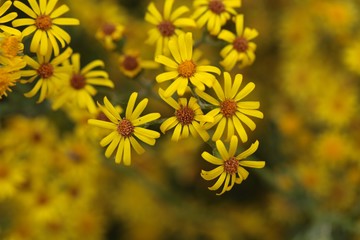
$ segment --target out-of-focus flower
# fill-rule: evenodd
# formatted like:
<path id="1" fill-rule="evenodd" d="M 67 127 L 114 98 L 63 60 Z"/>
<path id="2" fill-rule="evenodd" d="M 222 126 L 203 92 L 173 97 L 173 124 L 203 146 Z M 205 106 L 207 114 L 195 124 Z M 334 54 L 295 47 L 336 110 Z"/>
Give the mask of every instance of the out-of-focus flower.
<path id="1" fill-rule="evenodd" d="M 360 38 L 358 37 L 355 41 L 349 44 L 344 51 L 343 57 L 343 61 L 345 62 L 347 68 L 358 75 L 360 75 L 360 61 L 358 61 L 358 56 L 360 56 Z"/>
<path id="2" fill-rule="evenodd" d="M 57 41 L 59 41 L 63 49 L 66 44 L 70 43 L 71 38 L 69 34 L 57 25 L 79 25 L 79 20 L 74 18 L 64 18 L 60 17 L 69 10 L 68 6 L 64 4 L 57 8 L 55 6 L 58 0 L 41 0 L 39 5 L 36 0 L 28 0 L 30 7 L 20 1 L 14 1 L 14 6 L 29 16 L 31 18 L 22 18 L 14 20 L 12 23 L 13 27 L 27 26 L 22 32 L 23 37 L 27 36 L 34 33 L 30 46 L 30 52 L 37 52 L 42 56 L 46 55 L 53 50 L 55 56 L 60 55 L 59 46 Z"/>
<path id="3" fill-rule="evenodd" d="M 222 30 L 218 36 L 218 38 L 230 43 L 221 50 L 220 54 L 224 59 L 219 63 L 229 72 L 234 67 L 237 62 L 240 62 L 239 67 L 244 67 L 253 63 L 255 59 L 256 44 L 250 41 L 256 37 L 257 37 L 258 33 L 256 29 L 244 28 L 244 15 L 237 15 L 235 19 L 236 27 L 236 35 L 228 30 Z"/>
<path id="4" fill-rule="evenodd" d="M 46 55 L 44 56 L 37 54 L 37 61 L 28 56 L 24 56 L 24 60 L 25 60 L 28 66 L 32 68 L 32 70 L 22 70 L 20 74 L 24 77 L 31 77 L 27 80 L 22 80 L 21 83 L 32 83 L 36 79 L 38 79 L 34 87 L 27 93 L 25 93 L 25 96 L 31 98 L 40 90 L 40 94 L 39 98 L 38 103 L 42 102 L 46 98 L 54 95 L 58 88 L 62 83 L 63 79 L 66 79 L 71 72 L 72 68 L 71 66 L 59 66 L 70 57 L 72 53 L 72 48 L 68 48 L 62 53 L 51 60 L 52 51 L 48 51 Z"/>
<path id="5" fill-rule="evenodd" d="M 164 92 L 162 89 L 159 89 L 159 94 L 162 99 L 168 104 L 175 109 L 174 115 L 163 122 L 160 127 L 160 130 L 164 133 L 168 130 L 175 128 L 171 139 L 173 141 L 177 141 L 180 139 L 189 137 L 189 133 L 195 137 L 198 135 L 205 141 L 209 140 L 209 135 L 202 125 L 206 122 L 212 122 L 214 118 L 203 114 L 202 110 L 197 102 L 196 98 L 192 97 L 188 100 L 185 98 L 179 98 L 177 102 L 172 97 L 166 98 L 163 96 Z"/>
<path id="6" fill-rule="evenodd" d="M 169 71 L 158 75 L 155 80 L 159 83 L 175 79 L 165 91 L 164 96 L 165 98 L 169 97 L 176 92 L 179 96 L 183 96 L 188 86 L 189 81 L 200 91 L 205 91 L 205 85 L 208 87 L 212 87 L 215 81 L 215 77 L 212 73 L 220 74 L 220 69 L 214 66 L 204 65 L 206 66 L 198 66 L 193 57 L 193 44 L 192 33 L 188 32 L 188 33 L 179 35 L 179 37 L 171 39 L 169 42 L 169 47 L 173 60 L 163 55 L 156 56 L 155 61 L 164 65 L 169 68 Z"/>
<path id="7" fill-rule="evenodd" d="M 222 26 L 224 26 L 231 16 L 237 14 L 237 11 L 233 8 L 237 8 L 241 6 L 241 0 L 195 0 L 193 3 L 195 10 L 192 16 L 192 18 L 196 19 L 196 22 L 199 28 L 202 28 L 207 23 L 207 29 L 211 35 L 218 35 L 220 31 Z"/>
<path id="8" fill-rule="evenodd" d="M 6 11 L 11 7 L 13 1 L 7 0 L 0 6 L 0 29 L 11 34 L 18 35 L 18 36 L 22 34 L 21 33 L 20 31 L 16 29 L 2 24 L 13 20 L 14 19 L 19 15 L 15 12 L 12 12 L 7 14 L 4 16 L 3 16 Z"/>
<path id="9" fill-rule="evenodd" d="M 69 75 L 67 79 L 62 79 L 62 84 L 60 88 L 59 93 L 54 97 L 54 101 L 52 107 L 55 109 L 57 109 L 66 103 L 71 103 L 77 106 L 82 109 L 87 108 L 89 112 L 93 113 L 96 111 L 96 107 L 94 101 L 92 97 L 98 92 L 92 85 L 103 86 L 113 88 L 114 86 L 113 82 L 108 78 L 108 74 L 102 70 L 95 70 L 95 68 L 100 67 L 104 67 L 103 61 L 99 60 L 95 60 L 89 63 L 81 69 L 80 54 L 76 53 L 71 56 L 71 63 L 68 61 L 64 61 L 63 66 L 73 67 L 73 71 Z"/>
<path id="10" fill-rule="evenodd" d="M 213 87 L 218 99 L 216 99 L 208 94 L 199 90 L 195 90 L 198 96 L 216 107 L 207 114 L 214 117 L 214 123 L 206 123 L 205 126 L 208 129 L 216 125 L 217 127 L 212 138 L 213 141 L 219 140 L 225 132 L 226 127 L 227 129 L 227 141 L 235 134 L 235 129 L 242 142 L 246 142 L 248 138 L 247 134 L 241 122 L 247 125 L 252 131 L 256 128 L 256 124 L 248 116 L 259 118 L 263 118 L 263 113 L 257 110 L 260 106 L 259 101 L 241 101 L 256 87 L 253 82 L 248 83 L 243 89 L 239 90 L 243 77 L 241 74 L 237 74 L 233 82 L 232 82 L 230 74 L 228 72 L 224 72 L 224 85 L 223 89 L 218 81 L 216 81 Z"/>
<path id="11" fill-rule="evenodd" d="M 147 98 L 143 99 L 134 109 L 138 94 L 135 92 L 131 94 L 128 102 L 124 118 L 122 118 L 118 112 L 105 96 L 104 101 L 105 107 L 98 105 L 102 111 L 111 122 L 95 119 L 91 119 L 87 122 L 92 125 L 111 130 L 113 131 L 102 139 L 100 143 L 102 147 L 109 145 L 105 151 L 105 155 L 108 159 L 117 147 L 117 151 L 115 157 L 115 162 L 119 163 L 123 160 L 125 165 L 131 165 L 131 147 L 133 147 L 138 154 L 142 154 L 146 150 L 138 143 L 137 139 L 138 139 L 150 145 L 154 145 L 156 141 L 160 136 L 158 132 L 141 127 L 140 126 L 160 118 L 160 113 L 150 113 L 140 117 L 141 114 L 147 106 L 148 100 Z"/>
<path id="12" fill-rule="evenodd" d="M 98 29 L 96 32 L 96 38 L 101 41 L 104 45 L 106 49 L 111 50 L 115 49 L 117 47 L 116 46 L 115 42 L 119 41 L 122 37 L 123 35 L 124 27 L 122 24 L 114 22 L 108 21 L 103 23 L 102 24 Z"/>
<path id="13" fill-rule="evenodd" d="M 168 44 L 169 40 L 184 32 L 180 29 L 183 27 L 196 27 L 196 24 L 193 19 L 189 18 L 181 18 L 180 16 L 189 11 L 189 10 L 186 6 L 182 6 L 172 11 L 174 0 L 165 0 L 163 15 L 158 11 L 153 2 L 149 3 L 148 10 L 145 16 L 145 20 L 152 24 L 156 26 L 148 32 L 149 37 L 146 42 L 151 45 L 156 44 L 155 57 L 160 54 L 165 54 L 166 56 L 168 52 Z"/>
<path id="14" fill-rule="evenodd" d="M 209 187 L 209 190 L 215 191 L 219 189 L 222 184 L 224 184 L 223 189 L 218 195 L 220 195 L 227 191 L 231 190 L 235 183 L 239 184 L 248 177 L 249 173 L 244 167 L 258 168 L 262 168 L 266 165 L 264 161 L 257 161 L 245 160 L 258 149 L 259 141 L 254 142 L 249 148 L 236 156 L 235 156 L 238 145 L 238 139 L 235 135 L 231 137 L 229 149 L 230 150 L 226 150 L 224 143 L 220 140 L 216 141 L 216 148 L 219 154 L 220 154 L 220 158 L 211 154 L 207 152 L 203 152 L 202 155 L 203 158 L 210 163 L 218 166 L 210 171 L 201 170 L 201 175 L 204 179 L 209 181 L 219 177 L 213 186 Z"/>
<path id="15" fill-rule="evenodd" d="M 21 39 L 21 36 L 16 35 L 12 35 L 6 32 L 2 33 L 0 33 L 0 50 L 1 58 L 5 57 L 11 59 L 17 56 L 23 52 L 24 46 Z M 0 58 L 0 63 L 2 63 L 1 59 Z"/>
<path id="16" fill-rule="evenodd" d="M 7 91 L 9 92 L 13 91 L 11 89 L 11 87 L 15 86 L 15 83 L 20 79 L 21 75 L 19 71 L 14 71 L 10 68 L 6 66 L 4 67 L 0 67 L 0 98 L 1 100 L 2 96 L 7 96 Z"/>
<path id="17" fill-rule="evenodd" d="M 139 52 L 129 50 L 125 53 L 119 57 L 119 66 L 122 73 L 128 77 L 133 78 L 137 76 L 143 69 L 155 69 L 159 67 L 159 64 L 153 61 L 147 60 L 143 60 L 140 56 Z"/>

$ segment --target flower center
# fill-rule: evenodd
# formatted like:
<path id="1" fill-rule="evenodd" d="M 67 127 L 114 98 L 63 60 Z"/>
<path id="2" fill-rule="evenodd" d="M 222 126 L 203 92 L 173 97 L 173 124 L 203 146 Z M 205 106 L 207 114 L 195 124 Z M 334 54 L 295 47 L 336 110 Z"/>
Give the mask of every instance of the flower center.
<path id="1" fill-rule="evenodd" d="M 209 2 L 208 6 L 211 11 L 216 14 L 220 14 L 225 11 L 225 6 L 221 0 L 213 0 Z"/>
<path id="2" fill-rule="evenodd" d="M 18 53 L 20 50 L 20 46 L 21 46 L 17 37 L 13 36 L 9 36 L 1 45 L 1 49 L 5 56 L 15 57 Z"/>
<path id="3" fill-rule="evenodd" d="M 178 121 L 183 125 L 187 125 L 191 124 L 194 119 L 195 114 L 194 110 L 186 106 L 181 106 L 181 108 L 177 110 L 176 109 L 175 115 Z"/>
<path id="4" fill-rule="evenodd" d="M 83 89 L 81 88 L 85 87 L 86 83 L 86 79 L 83 75 L 75 73 L 74 73 L 70 81 L 71 86 L 75 89 Z"/>
<path id="5" fill-rule="evenodd" d="M 134 127 L 132 123 L 128 120 L 124 118 L 124 119 L 121 120 L 118 125 L 117 130 L 122 136 L 126 138 L 131 136 L 134 131 Z"/>
<path id="6" fill-rule="evenodd" d="M 52 25 L 52 18 L 51 20 L 50 16 L 46 15 L 41 15 L 37 17 L 35 21 L 35 26 L 39 29 L 44 30 L 42 31 L 46 31 L 50 29 Z"/>
<path id="7" fill-rule="evenodd" d="M 237 109 L 237 105 L 235 101 L 231 99 L 224 100 L 226 101 L 221 102 L 220 107 L 220 111 L 226 118 L 230 118 L 231 117 L 235 114 Z"/>
<path id="8" fill-rule="evenodd" d="M 37 73 L 40 77 L 44 79 L 48 78 L 52 76 L 54 72 L 54 70 L 53 66 L 49 63 L 43 63 L 43 65 L 42 63 L 38 69 L 37 68 Z"/>
<path id="9" fill-rule="evenodd" d="M 160 32 L 162 36 L 167 37 L 169 37 L 173 35 L 175 31 L 175 26 L 171 23 L 173 22 L 168 21 L 164 20 L 166 21 L 161 22 L 157 27 Z"/>
<path id="10" fill-rule="evenodd" d="M 129 55 L 126 55 L 122 63 L 122 65 L 124 68 L 125 69 L 131 71 L 136 69 L 139 65 L 137 58 Z"/>
<path id="11" fill-rule="evenodd" d="M 231 158 L 225 161 L 223 167 L 224 165 L 224 169 L 226 173 L 231 174 L 237 173 L 238 166 L 238 162 L 236 158 L 235 157 L 231 157 Z"/>
<path id="12" fill-rule="evenodd" d="M 185 78 L 189 78 L 189 77 L 193 76 L 193 75 L 196 71 L 196 67 L 195 63 L 191 60 L 187 60 L 179 64 L 177 71 L 178 70 L 179 75 Z"/>
<path id="13" fill-rule="evenodd" d="M 104 23 L 101 28 L 103 33 L 106 35 L 111 35 L 114 31 L 115 33 L 116 27 L 114 24 L 110 23 Z"/>
<path id="14" fill-rule="evenodd" d="M 4 166 L 0 166 L 0 179 L 4 179 L 9 175 L 9 171 L 8 168 L 7 168 Z"/>
<path id="15" fill-rule="evenodd" d="M 234 49 L 235 49 L 239 52 L 245 52 L 248 48 L 248 41 L 243 37 L 239 37 L 237 38 L 233 41 L 233 45 Z"/>

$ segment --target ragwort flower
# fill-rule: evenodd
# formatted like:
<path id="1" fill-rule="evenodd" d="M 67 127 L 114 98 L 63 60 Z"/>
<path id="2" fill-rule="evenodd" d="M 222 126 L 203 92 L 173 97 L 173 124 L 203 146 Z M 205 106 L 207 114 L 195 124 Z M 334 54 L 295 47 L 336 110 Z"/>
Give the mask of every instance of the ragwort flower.
<path id="1" fill-rule="evenodd" d="M 243 89 L 239 91 L 240 86 L 243 78 L 241 74 L 237 74 L 233 82 L 232 82 L 230 74 L 228 72 L 224 72 L 224 88 L 222 88 L 217 80 L 213 87 L 218 99 L 216 99 L 208 94 L 199 90 L 195 90 L 198 96 L 216 107 L 208 113 L 206 114 L 214 117 L 214 123 L 206 123 L 205 126 L 208 129 L 216 125 L 218 125 L 212 137 L 213 142 L 219 140 L 225 132 L 227 133 L 227 140 L 230 140 L 231 136 L 236 132 L 243 142 L 247 142 L 248 138 L 247 134 L 241 122 L 247 125 L 252 130 L 256 129 L 256 124 L 247 116 L 251 116 L 259 118 L 263 118 L 263 113 L 257 110 L 260 106 L 259 101 L 241 101 L 256 87 L 253 82 L 248 83 Z M 225 131 L 226 127 L 227 131 Z"/>
<path id="2" fill-rule="evenodd" d="M 214 75 L 208 72 L 220 74 L 220 69 L 214 66 L 198 66 L 193 57 L 193 44 L 192 33 L 188 32 L 188 33 L 179 35 L 177 38 L 174 38 L 169 41 L 169 47 L 174 60 L 171 59 L 163 55 L 156 56 L 155 61 L 164 65 L 169 68 L 169 71 L 158 75 L 155 80 L 159 83 L 175 79 L 165 91 L 163 96 L 166 98 L 172 96 L 176 91 L 179 96 L 183 96 L 188 86 L 189 80 L 198 90 L 205 91 L 205 85 L 211 88 L 216 80 Z"/>
<path id="3" fill-rule="evenodd" d="M 138 139 L 150 145 L 154 145 L 156 141 L 160 136 L 158 132 L 141 127 L 140 126 L 160 118 L 160 113 L 150 113 L 140 117 L 141 114 L 147 105 L 148 99 L 146 98 L 141 101 L 134 110 L 136 100 L 138 95 L 135 91 L 130 97 L 125 112 L 125 116 L 123 119 L 118 112 L 105 96 L 104 101 L 105 107 L 99 105 L 102 111 L 111 122 L 94 119 L 89 119 L 88 123 L 92 125 L 111 130 L 113 131 L 100 141 L 100 145 L 104 147 L 108 145 L 104 155 L 109 158 L 117 147 L 115 158 L 115 162 L 119 163 L 124 160 L 124 165 L 131 165 L 131 147 L 133 147 L 138 154 L 142 154 L 146 150 L 139 144 Z"/>
<path id="4" fill-rule="evenodd" d="M 198 103 L 196 98 L 192 97 L 188 100 L 185 98 L 179 98 L 177 102 L 172 97 L 166 98 L 163 96 L 164 92 L 162 89 L 159 89 L 159 94 L 164 101 L 168 104 L 175 109 L 174 115 L 163 122 L 160 127 L 160 130 L 164 133 L 168 130 L 175 128 L 171 139 L 173 141 L 177 141 L 180 139 L 189 137 L 189 133 L 195 137 L 198 135 L 205 141 L 209 140 L 209 135 L 203 127 L 202 123 L 209 122 L 213 122 L 213 117 L 208 116 L 204 115 Z"/>
<path id="5" fill-rule="evenodd" d="M 58 0 L 39 0 L 39 5 L 36 0 L 27 0 L 31 8 L 30 8 L 21 1 L 14 1 L 14 6 L 29 16 L 31 18 L 22 18 L 14 20 L 12 23 L 13 27 L 27 26 L 22 32 L 23 37 L 27 36 L 34 33 L 30 46 L 30 52 L 39 52 L 40 55 L 46 55 L 48 51 L 54 51 L 55 56 L 59 55 L 59 47 L 57 41 L 59 41 L 63 49 L 68 42 L 69 44 L 71 38 L 69 34 L 57 25 L 79 25 L 79 20 L 74 18 L 65 18 L 59 17 L 70 10 L 68 6 L 64 4 L 55 9 L 55 6 Z"/>
<path id="6" fill-rule="evenodd" d="M 231 16 L 238 14 L 234 8 L 241 7 L 241 0 L 196 0 L 192 3 L 195 8 L 194 14 L 192 16 L 196 21 L 197 25 L 201 28 L 207 23 L 207 29 L 211 35 L 215 35 L 219 34 L 222 26 L 226 24 L 227 20 L 229 20 Z"/>
<path id="7" fill-rule="evenodd" d="M 231 190 L 235 183 L 239 184 L 248 177 L 249 173 L 244 167 L 258 168 L 262 168 L 266 165 L 264 161 L 256 161 L 246 160 L 246 158 L 252 154 L 257 150 L 259 143 L 260 142 L 256 141 L 246 150 L 236 156 L 236 152 L 238 145 L 238 138 L 232 135 L 230 143 L 229 150 L 226 150 L 224 143 L 220 140 L 216 141 L 216 148 L 220 156 L 220 158 L 216 156 L 212 155 L 206 151 L 202 153 L 202 157 L 208 162 L 218 166 L 212 170 L 208 171 L 202 170 L 201 173 L 201 177 L 209 181 L 214 179 L 218 177 L 218 179 L 213 186 L 209 187 L 209 190 L 215 191 L 219 189 L 222 184 L 224 184 L 221 192 L 216 195 L 220 195 L 227 191 Z"/>
<path id="8" fill-rule="evenodd" d="M 255 56 L 256 44 L 250 41 L 256 37 L 257 37 L 258 33 L 256 29 L 244 28 L 244 15 L 237 15 L 235 19 L 236 27 L 236 35 L 228 30 L 222 30 L 218 36 L 218 38 L 230 43 L 221 50 L 220 54 L 224 59 L 220 63 L 228 72 L 234 67 L 237 62 L 240 62 L 239 67 L 244 67 L 252 64 L 255 60 Z"/>
<path id="9" fill-rule="evenodd" d="M 155 56 L 168 53 L 168 41 L 173 37 L 184 32 L 179 28 L 186 27 L 196 27 L 196 24 L 193 19 L 189 18 L 183 18 L 179 17 L 190 10 L 185 6 L 181 6 L 172 12 L 172 7 L 175 0 L 165 0 L 164 7 L 163 15 L 158 11 L 153 2 L 150 3 L 148 7 L 148 11 L 145 16 L 145 20 L 150 23 L 156 26 L 148 32 L 149 37 L 147 43 L 152 45 L 156 43 Z"/>
<path id="10" fill-rule="evenodd" d="M 37 54 L 37 58 L 38 62 L 28 56 L 24 56 L 24 59 L 28 66 L 32 68 L 31 70 L 22 70 L 20 74 L 24 77 L 30 77 L 29 79 L 20 81 L 23 83 L 32 83 L 36 78 L 37 81 L 33 88 L 27 93 L 24 95 L 29 98 L 33 97 L 40 89 L 40 94 L 38 102 L 39 103 L 43 101 L 46 98 L 54 95 L 62 83 L 63 79 L 66 79 L 71 72 L 72 68 L 71 66 L 59 66 L 72 55 L 72 48 L 67 48 L 63 53 L 52 59 L 52 51 L 48 51 L 46 55 L 44 56 Z"/>
<path id="11" fill-rule="evenodd" d="M 73 103 L 82 109 L 87 108 L 90 113 L 96 112 L 96 107 L 94 101 L 92 97 L 98 92 L 92 85 L 96 85 L 108 87 L 113 88 L 114 86 L 113 82 L 108 78 L 108 74 L 102 70 L 95 70 L 94 68 L 100 67 L 104 67 L 103 61 L 99 60 L 95 60 L 91 62 L 81 69 L 80 58 L 80 54 L 76 53 L 71 56 L 71 65 L 69 61 L 64 62 L 63 66 L 68 66 L 73 68 L 71 72 L 66 79 L 63 79 L 63 83 L 59 92 L 55 97 L 52 108 L 57 109 L 66 103 Z"/>
<path id="12" fill-rule="evenodd" d="M 119 57 L 119 67 L 122 73 L 126 76 L 130 78 L 134 78 L 135 77 L 144 69 L 155 69 L 159 67 L 159 64 L 153 61 L 145 60 L 142 59 L 137 51 L 133 51 L 129 50 Z"/>

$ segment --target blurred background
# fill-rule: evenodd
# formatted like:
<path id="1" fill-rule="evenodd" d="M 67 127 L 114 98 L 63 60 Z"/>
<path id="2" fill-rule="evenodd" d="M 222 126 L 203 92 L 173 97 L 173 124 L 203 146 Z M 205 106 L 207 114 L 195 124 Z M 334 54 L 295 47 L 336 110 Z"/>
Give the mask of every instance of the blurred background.
<path id="1" fill-rule="evenodd" d="M 244 148 L 257 139 L 261 142 L 254 158 L 266 161 L 265 169 L 250 170 L 249 178 L 220 197 L 206 188 L 211 185 L 200 177 L 200 170 L 210 168 L 201 157 L 202 151 L 212 151 L 201 139 L 188 138 L 176 143 L 170 141 L 171 134 L 162 135 L 155 147 L 146 147 L 146 153 L 140 156 L 133 154 L 132 166 L 115 165 L 113 158 L 106 159 L 99 142 L 104 133 L 86 123 L 89 113 L 68 109 L 52 110 L 48 101 L 39 104 L 23 96 L 31 87 L 18 83 L 7 96 L 0 100 L 0 239 L 241 239 L 284 239 L 303 240 L 360 239 L 360 117 L 359 113 L 360 73 L 360 2 L 356 0 L 243 0 L 238 12 L 245 15 L 245 25 L 258 30 L 256 57 L 254 64 L 244 69 L 234 68 L 230 74 L 243 73 L 245 83 L 252 81 L 257 87 L 247 99 L 260 101 L 264 119 L 256 120 L 257 130 L 249 132 L 250 138 Z M 81 55 L 82 65 L 96 59 L 102 59 L 115 86 L 114 90 L 100 89 L 95 99 L 101 101 L 105 95 L 124 108 L 132 91 L 139 91 L 140 98 L 149 97 L 148 112 L 160 111 L 163 116 L 171 116 L 172 110 L 156 96 L 157 85 L 155 79 L 162 69 L 146 69 L 134 78 L 127 76 L 121 68 L 119 60 L 126 52 L 137 51 L 143 60 L 153 60 L 154 47 L 144 44 L 151 25 L 143 20 L 149 1 L 69 0 L 64 2 L 70 7 L 69 15 L 80 20 L 81 26 L 65 28 L 72 37 L 70 46 Z M 105 21 L 123 26 L 123 37 L 115 42 L 116 48 L 109 51 L 96 33 Z M 219 66 L 219 52 L 223 45 L 210 41 L 199 46 L 211 64 Z M 175 1 L 175 6 L 185 5 L 192 9 L 192 1 Z M 154 0 L 158 9 L 162 11 L 163 1 Z M 28 43 L 24 38 L 25 49 Z"/>

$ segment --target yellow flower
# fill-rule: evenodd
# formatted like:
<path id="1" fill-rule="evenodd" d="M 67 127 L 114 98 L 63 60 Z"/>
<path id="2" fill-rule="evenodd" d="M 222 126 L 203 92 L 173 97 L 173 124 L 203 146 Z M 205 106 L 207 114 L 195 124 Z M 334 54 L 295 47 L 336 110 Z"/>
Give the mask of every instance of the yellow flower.
<path id="1" fill-rule="evenodd" d="M 195 10 L 192 16 L 196 21 L 197 25 L 201 28 L 207 23 L 207 30 L 211 33 L 209 34 L 216 35 L 220 33 L 221 27 L 225 25 L 232 15 L 238 14 L 234 8 L 241 7 L 241 0 L 195 0 L 193 3 Z"/>
<path id="2" fill-rule="evenodd" d="M 189 101 L 185 98 L 179 98 L 177 102 L 172 97 L 166 98 L 163 96 L 164 92 L 162 89 L 159 89 L 159 94 L 162 99 L 168 104 L 175 109 L 174 115 L 163 122 L 160 127 L 160 130 L 164 133 L 168 130 L 175 128 L 171 139 L 173 141 L 177 141 L 180 139 L 189 137 L 189 133 L 195 137 L 198 135 L 205 141 L 209 140 L 209 135 L 203 127 L 203 122 L 213 122 L 213 117 L 208 116 L 204 115 L 195 97 L 190 97 Z"/>
<path id="3" fill-rule="evenodd" d="M 220 139 L 224 133 L 227 126 L 227 140 L 230 140 L 231 136 L 235 134 L 235 130 L 239 137 L 241 138 L 242 142 L 246 142 L 248 138 L 247 134 L 241 122 L 245 123 L 252 131 L 256 128 L 255 124 L 247 115 L 259 118 L 263 118 L 263 113 L 257 110 L 260 106 L 259 101 L 241 101 L 256 87 L 253 82 L 248 83 L 243 89 L 239 91 L 240 86 L 243 78 L 241 74 L 237 74 L 232 84 L 231 75 L 227 72 L 224 72 L 224 88 L 222 89 L 219 82 L 216 81 L 213 88 L 218 98 L 218 100 L 206 93 L 196 89 L 196 94 L 209 103 L 216 107 L 207 114 L 214 117 L 214 122 L 205 124 L 205 128 L 210 128 L 217 124 L 217 127 L 213 135 L 212 140 L 215 141 Z"/>
<path id="4" fill-rule="evenodd" d="M 111 130 L 113 131 L 100 141 L 100 145 L 103 147 L 109 145 L 105 151 L 105 155 L 108 159 L 117 147 L 117 150 L 114 162 L 119 163 L 123 160 L 125 165 L 131 165 L 131 147 L 133 147 L 138 154 L 142 154 L 144 152 L 144 148 L 138 143 L 138 139 L 150 145 L 154 145 L 156 141 L 160 136 L 158 132 L 141 127 L 140 126 L 160 118 L 160 113 L 152 113 L 139 117 L 147 105 L 149 99 L 145 98 L 134 108 L 138 93 L 134 92 L 130 96 L 125 113 L 125 117 L 123 119 L 118 112 L 105 96 L 104 101 L 105 107 L 99 105 L 102 111 L 111 122 L 94 119 L 89 119 L 88 123 L 92 125 Z"/>
<path id="5" fill-rule="evenodd" d="M 0 29 L 8 33 L 19 36 L 21 33 L 20 31 L 11 27 L 2 24 L 13 20 L 14 19 L 19 15 L 15 12 L 8 13 L 7 15 L 3 16 L 6 11 L 11 7 L 12 3 L 12 1 L 8 1 L 10 0 L 6 1 L 0 6 Z"/>
<path id="6" fill-rule="evenodd" d="M 27 80 L 22 80 L 22 83 L 32 83 L 35 79 L 39 78 L 36 83 L 34 87 L 27 93 L 25 93 L 25 96 L 31 98 L 40 90 L 40 94 L 39 98 L 38 103 L 42 102 L 46 98 L 54 95 L 57 89 L 61 84 L 64 79 L 68 78 L 68 76 L 71 72 L 72 69 L 71 66 L 58 66 L 61 64 L 72 55 L 72 48 L 67 48 L 65 51 L 50 61 L 52 53 L 51 50 L 47 52 L 46 56 L 37 55 L 38 62 L 28 56 L 24 56 L 24 59 L 28 65 L 33 69 L 31 70 L 22 70 L 20 74 L 24 77 L 32 77 Z"/>
<path id="7" fill-rule="evenodd" d="M 141 71 L 143 69 L 155 69 L 159 67 L 159 64 L 153 61 L 143 60 L 142 60 L 138 52 L 134 51 L 127 51 L 127 52 L 120 56 L 119 59 L 119 67 L 122 73 L 127 76 L 127 77 L 132 78 L 136 77 Z"/>
<path id="8" fill-rule="evenodd" d="M 169 41 L 169 48 L 174 59 L 173 60 L 163 55 L 156 56 L 155 61 L 164 65 L 169 68 L 169 71 L 164 73 L 160 74 L 156 77 L 156 81 L 160 83 L 166 81 L 175 79 L 165 91 L 164 96 L 165 98 L 169 97 L 177 91 L 178 95 L 180 96 L 184 95 L 188 85 L 189 80 L 195 87 L 201 91 L 205 91 L 205 85 L 208 87 L 212 87 L 214 82 L 216 81 L 214 75 L 207 72 L 210 72 L 220 74 L 220 70 L 214 66 L 198 66 L 193 57 L 193 44 L 192 33 L 188 32 L 188 33 L 179 35 L 177 38 L 174 38 Z"/>
<path id="9" fill-rule="evenodd" d="M 230 43 L 221 50 L 220 54 L 224 59 L 220 63 L 228 72 L 234 67 L 237 62 L 240 62 L 239 67 L 244 67 L 250 65 L 254 62 L 255 58 L 255 54 L 254 53 L 256 49 L 256 44 L 250 41 L 256 37 L 257 37 L 258 33 L 256 29 L 244 28 L 244 15 L 237 15 L 235 19 L 236 27 L 236 35 L 228 30 L 222 30 L 218 36 L 218 38 Z"/>
<path id="10" fill-rule="evenodd" d="M 183 18 L 179 17 L 190 10 L 185 6 L 181 6 L 172 12 L 172 7 L 175 0 L 165 0 L 164 7 L 163 15 L 158 11 L 153 2 L 150 3 L 147 9 L 148 10 L 145 16 L 145 20 L 150 23 L 156 26 L 156 27 L 148 31 L 149 39 L 145 42 L 152 45 L 156 43 L 155 57 L 156 55 L 163 54 L 167 55 L 168 51 L 168 45 L 169 39 L 184 32 L 179 28 L 186 27 L 196 27 L 194 20 L 190 18 Z"/>
<path id="11" fill-rule="evenodd" d="M 359 37 L 357 37 L 354 41 L 349 44 L 344 51 L 343 56 L 343 60 L 345 64 L 346 67 L 351 71 L 357 74 L 358 75 L 360 75 L 360 62 L 358 61 L 358 57 L 360 54 L 360 46 Z"/>
<path id="12" fill-rule="evenodd" d="M 95 36 L 95 37 L 103 43 L 106 49 L 111 50 L 115 49 L 116 47 L 115 43 L 114 42 L 118 41 L 122 38 L 124 30 L 124 26 L 122 24 L 108 21 L 108 22 L 101 23 L 103 24 L 97 29 Z"/>
<path id="13" fill-rule="evenodd" d="M 5 67 L 0 67 L 0 98 L 1 100 L 2 96 L 7 96 L 7 91 L 12 92 L 11 87 L 15 86 L 15 84 L 21 76 L 20 72 L 18 71 L 13 72 L 12 69 L 7 66 L 3 66 Z"/>
<path id="14" fill-rule="evenodd" d="M 19 55 L 23 52 L 24 46 L 22 42 L 21 37 L 20 35 L 12 35 L 5 32 L 4 33 L 0 33 L 0 48 L 1 58 L 5 57 L 11 59 Z"/>
<path id="15" fill-rule="evenodd" d="M 27 26 L 22 32 L 23 37 L 27 36 L 34 33 L 30 46 L 30 52 L 39 52 L 39 54 L 43 56 L 53 49 L 55 56 L 59 55 L 59 47 L 57 41 L 61 43 L 62 48 L 71 41 L 70 35 L 57 25 L 79 25 L 79 20 L 72 18 L 64 18 L 60 17 L 69 10 L 68 6 L 64 4 L 55 9 L 55 6 L 58 0 L 41 0 L 39 5 L 36 0 L 27 0 L 31 7 L 30 8 L 20 1 L 15 1 L 13 5 L 30 17 L 31 18 L 22 18 L 14 20 L 12 23 L 14 27 Z"/>
<path id="16" fill-rule="evenodd" d="M 95 88 L 92 85 L 106 86 L 107 87 L 113 88 L 114 86 L 113 82 L 108 78 L 108 74 L 104 71 L 100 70 L 94 70 L 94 68 L 99 67 L 104 67 L 104 63 L 100 60 L 96 60 L 91 62 L 81 69 L 80 58 L 80 54 L 76 53 L 71 56 L 71 65 L 69 61 L 64 62 L 63 66 L 73 67 L 73 72 L 65 79 L 61 79 L 64 83 L 61 87 L 61 89 L 55 97 L 52 108 L 57 109 L 66 103 L 71 103 L 76 105 L 82 109 L 87 108 L 91 114 L 92 113 L 96 112 L 96 107 L 93 98 L 92 98 L 97 92 Z"/>
<path id="17" fill-rule="evenodd" d="M 227 191 L 231 190 L 235 183 L 239 184 L 248 177 L 249 173 L 244 167 L 258 168 L 262 168 L 266 165 L 264 161 L 256 161 L 246 160 L 246 158 L 252 154 L 257 150 L 259 143 L 260 142 L 256 141 L 246 150 L 236 156 L 235 156 L 238 145 L 238 138 L 232 135 L 230 143 L 229 150 L 227 151 L 224 144 L 221 140 L 216 141 L 216 148 L 221 158 L 214 156 L 207 152 L 202 152 L 202 157 L 208 162 L 218 166 L 216 168 L 210 171 L 206 171 L 202 170 L 201 173 L 202 178 L 209 181 L 219 177 L 215 184 L 208 189 L 214 191 L 219 189 L 222 184 L 224 184 L 223 189 L 218 195 L 220 195 Z"/>

